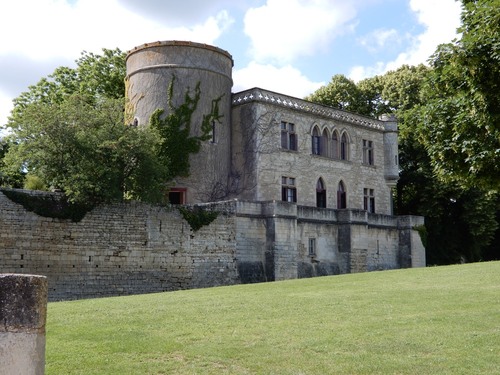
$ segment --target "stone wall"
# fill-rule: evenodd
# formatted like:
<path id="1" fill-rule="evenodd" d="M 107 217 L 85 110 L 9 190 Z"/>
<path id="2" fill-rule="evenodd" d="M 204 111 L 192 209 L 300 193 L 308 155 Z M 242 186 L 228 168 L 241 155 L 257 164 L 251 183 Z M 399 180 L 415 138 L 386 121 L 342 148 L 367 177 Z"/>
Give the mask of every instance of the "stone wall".
<path id="1" fill-rule="evenodd" d="M 234 258 L 236 233 L 234 216 L 222 213 L 209 225 L 194 233 L 176 209 L 152 206 L 135 202 L 98 207 L 91 211 L 79 222 L 42 217 L 26 210 L 0 193 L 0 273 L 28 273 L 48 276 L 49 300 L 72 299 L 168 291 L 172 290 L 234 284 L 238 278 L 237 266 Z"/>
<path id="2" fill-rule="evenodd" d="M 338 210 L 299 206 L 280 201 L 252 202 L 236 200 L 200 205 L 204 209 L 218 212 L 217 219 L 195 232 L 175 207 L 162 207 L 133 202 L 98 207 L 87 213 L 80 222 L 43 217 L 29 211 L 0 193 L 0 273 L 27 273 L 47 276 L 50 301 L 157 292 L 243 283 L 270 281 L 396 268 L 425 266 L 425 250 L 414 227 L 423 224 L 422 217 L 399 217 L 369 214 L 360 210 Z M 311 239 L 315 246 L 312 254 L 309 249 Z"/>
<path id="3" fill-rule="evenodd" d="M 297 205 L 316 206 L 316 191 L 317 181 L 321 178 L 325 185 L 326 193 L 326 208 L 337 208 L 337 190 L 341 180 L 346 190 L 347 208 L 364 209 L 364 189 L 372 190 L 375 198 L 375 212 L 389 215 L 392 214 L 392 190 L 398 179 L 398 166 L 397 123 L 393 121 L 383 121 L 357 115 L 260 89 L 253 89 L 233 95 L 232 119 L 233 175 L 238 177 L 238 197 L 250 200 L 281 200 L 281 182 L 283 176 L 294 178 L 297 190 Z M 348 134 L 347 161 L 325 156 L 313 155 L 311 138 L 314 127 L 330 136 L 335 132 Z M 282 121 L 294 124 L 297 146 L 296 150 L 283 149 L 281 145 L 281 129 L 280 125 Z M 368 165 L 363 163 L 363 140 L 373 141 L 374 165 Z"/>

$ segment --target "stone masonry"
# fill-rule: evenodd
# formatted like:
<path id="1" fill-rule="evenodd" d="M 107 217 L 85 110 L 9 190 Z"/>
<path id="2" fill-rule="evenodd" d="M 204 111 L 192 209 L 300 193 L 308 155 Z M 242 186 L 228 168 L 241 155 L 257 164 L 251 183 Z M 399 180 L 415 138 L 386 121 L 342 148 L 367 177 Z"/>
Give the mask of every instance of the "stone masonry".
<path id="1" fill-rule="evenodd" d="M 194 232 L 175 207 L 162 207 L 134 202 L 96 207 L 79 222 L 42 217 L 26 210 L 0 193 L 0 273 L 21 273 L 45 275 L 48 279 L 49 300 L 64 300 L 146 293 L 279 280 L 396 268 L 425 266 L 425 252 L 415 227 L 423 224 L 422 218 L 370 214 L 361 210 L 336 210 L 302 206 L 280 201 L 254 202 L 235 200 L 203 205 L 199 207 L 219 212 L 217 218 L 211 223 Z M 312 253 L 309 248 L 311 241 L 315 246 Z"/>

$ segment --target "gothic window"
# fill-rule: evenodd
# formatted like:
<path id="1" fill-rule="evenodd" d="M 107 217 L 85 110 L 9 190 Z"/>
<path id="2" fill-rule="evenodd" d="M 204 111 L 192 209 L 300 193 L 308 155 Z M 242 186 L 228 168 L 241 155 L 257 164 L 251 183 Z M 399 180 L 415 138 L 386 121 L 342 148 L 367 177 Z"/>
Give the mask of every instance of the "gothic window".
<path id="1" fill-rule="evenodd" d="M 296 151 L 297 149 L 297 137 L 295 131 L 295 125 L 292 123 L 290 123 L 283 121 L 281 123 L 281 147 L 284 149 L 292 150 Z"/>
<path id="2" fill-rule="evenodd" d="M 312 138 L 312 154 L 315 155 L 321 155 L 321 137 L 317 127 L 315 127 L 313 131 Z"/>
<path id="3" fill-rule="evenodd" d="M 283 176 L 282 179 L 282 201 L 291 202 L 297 202 L 297 191 L 295 183 L 295 178 L 287 177 Z"/>
<path id="4" fill-rule="evenodd" d="M 331 157 L 334 159 L 338 159 L 339 157 L 339 136 L 337 131 L 335 130 L 333 133 L 332 139 L 331 152 Z"/>
<path id="5" fill-rule="evenodd" d="M 324 208 L 326 208 L 326 191 L 324 183 L 322 178 L 319 178 L 317 182 L 316 189 L 316 203 L 317 207 Z"/>
<path id="6" fill-rule="evenodd" d="M 374 156 L 373 143 L 372 141 L 363 139 L 363 164 L 372 165 L 374 165 Z"/>
<path id="7" fill-rule="evenodd" d="M 320 155 L 327 157 L 328 157 L 328 142 L 329 138 L 326 129 L 325 129 L 322 134 L 321 140 L 320 151 Z"/>
<path id="8" fill-rule="evenodd" d="M 337 195 L 337 208 L 340 209 L 345 209 L 347 206 L 346 192 L 344 184 L 342 181 L 340 181 L 338 186 Z"/>
<path id="9" fill-rule="evenodd" d="M 364 188 L 364 210 L 369 211 L 367 212 L 374 213 L 375 211 L 375 202 L 374 189 L 372 189 Z"/>
<path id="10" fill-rule="evenodd" d="M 349 147 L 348 138 L 345 132 L 344 132 L 341 137 L 340 144 L 340 159 L 343 160 L 348 160 L 349 158 L 348 145 Z"/>

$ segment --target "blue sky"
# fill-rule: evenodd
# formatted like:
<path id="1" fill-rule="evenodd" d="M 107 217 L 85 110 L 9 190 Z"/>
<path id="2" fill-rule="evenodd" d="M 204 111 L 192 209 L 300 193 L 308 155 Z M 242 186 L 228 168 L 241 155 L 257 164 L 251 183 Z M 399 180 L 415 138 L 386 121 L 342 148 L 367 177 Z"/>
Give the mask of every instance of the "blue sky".
<path id="1" fill-rule="evenodd" d="M 304 97 L 329 81 L 334 74 L 343 74 L 356 80 L 384 73 L 405 64 L 425 63 L 438 44 L 450 42 L 456 36 L 456 29 L 460 24 L 460 2 L 452 0 L 117 0 L 7 0 L 1 2 L 0 45 L 0 125 L 4 124 L 12 107 L 11 100 L 59 66 L 73 66 L 83 50 L 99 53 L 102 48 L 129 50 L 144 43 L 162 40 L 187 40 L 215 45 L 231 53 L 235 63 L 233 74 L 235 92 L 256 86 L 298 97 Z"/>

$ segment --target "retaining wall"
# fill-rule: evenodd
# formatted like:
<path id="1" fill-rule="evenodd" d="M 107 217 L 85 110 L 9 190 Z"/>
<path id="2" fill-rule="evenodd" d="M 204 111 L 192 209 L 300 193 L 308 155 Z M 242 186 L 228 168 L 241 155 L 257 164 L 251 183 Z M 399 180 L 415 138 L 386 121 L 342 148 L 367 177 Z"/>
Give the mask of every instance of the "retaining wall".
<path id="1" fill-rule="evenodd" d="M 163 207 L 134 202 L 100 206 L 87 213 L 80 222 L 43 217 L 27 210 L 0 193 L 0 273 L 28 273 L 48 276 L 49 301 L 146 293 L 244 283 L 269 281 L 396 268 L 425 266 L 425 250 L 414 227 L 423 224 L 422 217 L 398 217 L 382 215 L 369 215 L 366 211 L 322 209 L 298 206 L 280 201 L 261 202 L 231 201 L 199 205 L 219 213 L 213 222 L 194 232 L 176 207 Z M 309 248 L 310 239 L 314 239 L 315 248 L 311 255 Z"/>

